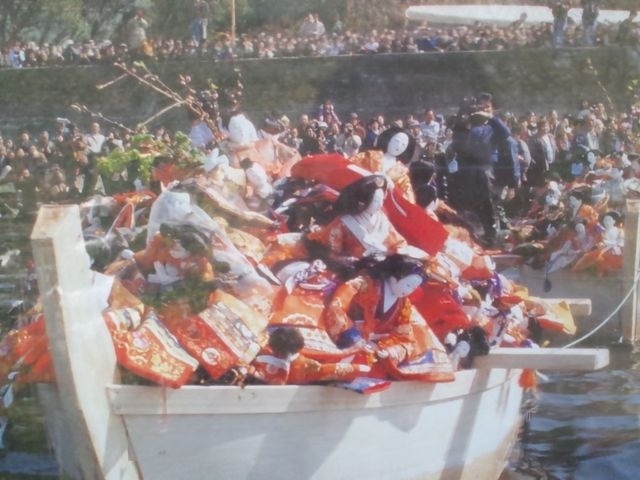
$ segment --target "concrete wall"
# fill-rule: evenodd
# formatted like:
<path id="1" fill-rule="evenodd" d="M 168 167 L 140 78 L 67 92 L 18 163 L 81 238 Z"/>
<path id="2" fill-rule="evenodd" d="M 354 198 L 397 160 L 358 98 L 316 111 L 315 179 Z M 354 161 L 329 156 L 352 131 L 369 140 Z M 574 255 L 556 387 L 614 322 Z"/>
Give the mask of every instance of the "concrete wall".
<path id="1" fill-rule="evenodd" d="M 274 109 L 295 117 L 300 113 L 313 111 L 324 98 L 332 98 L 340 114 L 356 111 L 365 117 L 377 111 L 393 114 L 420 113 L 426 104 L 448 113 L 453 113 L 461 98 L 480 91 L 493 92 L 499 106 L 517 113 L 530 109 L 543 112 L 555 107 L 562 112 L 575 112 L 580 98 L 605 101 L 605 92 L 619 105 L 628 100 L 627 86 L 631 79 L 638 77 L 640 54 L 630 49 L 608 48 L 604 49 L 529 50 L 500 52 L 469 52 L 437 54 L 388 55 L 259 60 L 247 60 L 230 63 L 189 60 L 149 64 L 150 68 L 169 84 L 174 84 L 179 73 L 190 74 L 198 83 L 210 79 L 223 85 L 235 66 L 242 71 L 246 94 L 245 106 L 251 117 L 257 121 L 267 112 Z M 169 102 L 129 78 L 100 92 L 94 86 L 118 76 L 119 72 L 112 66 L 90 66 L 16 70 L 0 70 L 0 131 L 11 132 L 21 128 L 48 127 L 56 116 L 64 116 L 86 124 L 89 116 L 70 111 L 71 103 L 81 103 L 96 111 L 132 126 L 164 107 Z M 173 128 L 188 128 L 184 112 L 174 111 L 160 122 Z"/>

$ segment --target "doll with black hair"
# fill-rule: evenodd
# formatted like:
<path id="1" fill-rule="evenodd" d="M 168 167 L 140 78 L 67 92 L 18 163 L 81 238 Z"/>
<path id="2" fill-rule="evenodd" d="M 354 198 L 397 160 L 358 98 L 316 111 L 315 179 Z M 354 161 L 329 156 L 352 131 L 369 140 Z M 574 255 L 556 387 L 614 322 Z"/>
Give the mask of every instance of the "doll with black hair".
<path id="1" fill-rule="evenodd" d="M 322 362 L 304 356 L 301 352 L 305 344 L 304 337 L 296 327 L 278 327 L 271 331 L 269 335 L 268 345 L 259 353 L 252 363 L 249 372 L 250 376 L 261 382 L 277 385 L 290 384 L 305 384 L 318 382 L 341 381 L 350 381 L 360 376 L 366 376 L 370 371 L 370 367 L 362 364 L 343 362 L 336 363 L 330 362 Z"/>
<path id="2" fill-rule="evenodd" d="M 335 219 L 327 225 L 309 233 L 306 238 L 310 244 L 323 247 L 327 254 L 323 256 L 336 260 L 343 257 L 361 258 L 368 255 L 395 253 L 405 253 L 422 258 L 426 257 L 426 253 L 418 248 L 409 246 L 406 240 L 397 231 L 391 223 L 383 210 L 383 205 L 388 185 L 385 177 L 381 175 L 370 175 L 357 180 L 343 189 L 334 205 L 334 210 L 337 215 Z M 322 253 L 316 249 L 316 253 Z"/>
<path id="3" fill-rule="evenodd" d="M 212 282 L 214 278 L 214 272 L 211 260 L 211 237 L 206 231 L 199 229 L 188 223 L 180 223 L 176 224 L 162 223 L 157 234 L 153 236 L 146 248 L 134 254 L 134 259 L 137 265 L 144 274 L 148 276 L 149 283 L 157 284 L 164 288 L 189 278 L 195 279 L 208 283 Z"/>
<path id="4" fill-rule="evenodd" d="M 338 285 L 324 313 L 325 329 L 340 348 L 346 348 L 359 344 L 375 353 L 376 361 L 372 375 L 400 379 L 417 379 L 429 381 L 448 381 L 453 379 L 453 370 L 443 346 L 430 329 L 425 320 L 413 307 L 409 297 L 426 279 L 425 271 L 421 262 L 399 254 L 392 254 L 379 261 L 370 261 L 359 275 Z"/>
<path id="5" fill-rule="evenodd" d="M 411 160 L 415 152 L 416 142 L 413 136 L 407 131 L 398 127 L 390 127 L 381 133 L 377 138 L 374 149 L 359 153 L 349 159 L 353 163 L 375 174 L 382 174 L 389 178 L 393 185 L 399 189 L 404 197 L 411 202 L 415 204 L 415 196 L 411 182 L 407 165 Z"/>

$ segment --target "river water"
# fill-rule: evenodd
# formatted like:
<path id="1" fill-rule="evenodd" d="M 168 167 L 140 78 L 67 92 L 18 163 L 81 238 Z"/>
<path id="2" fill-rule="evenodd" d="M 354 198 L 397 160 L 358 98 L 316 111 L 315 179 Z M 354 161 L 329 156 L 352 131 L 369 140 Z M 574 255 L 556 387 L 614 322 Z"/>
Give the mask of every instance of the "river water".
<path id="1" fill-rule="evenodd" d="M 502 480 L 560 479 L 597 480 L 609 478 L 619 480 L 636 480 L 640 467 L 640 348 L 617 348 L 605 343 L 588 345 L 611 347 L 611 364 L 607 369 L 586 373 L 559 373 L 547 374 L 548 378 L 540 383 L 539 394 L 535 409 L 529 414 Z M 5 448 L 0 449 L 0 480 L 62 479 L 54 457 L 45 440 L 40 411 L 30 390 L 26 390 L 16 401 L 16 408 L 20 413 L 16 419 L 9 415 L 16 425 L 10 425 L 4 437 Z M 16 247 L 28 253 L 27 236 L 31 226 L 25 221 L 8 221 L 4 218 L 0 223 L 0 255 Z M 0 269 L 0 302 L 3 306 L 25 293 L 23 270 L 15 263 Z M 11 319 L 6 316 L 0 320 L 5 325 Z"/>
<path id="2" fill-rule="evenodd" d="M 611 362 L 607 369 L 588 373 L 560 373 L 548 374 L 548 380 L 540 384 L 540 395 L 537 410 L 531 414 L 528 426 L 521 434 L 521 440 L 514 451 L 510 465 L 501 480 L 520 479 L 574 479 L 578 480 L 623 479 L 637 479 L 640 469 L 640 347 L 633 350 L 607 345 L 602 346 L 610 346 Z"/>

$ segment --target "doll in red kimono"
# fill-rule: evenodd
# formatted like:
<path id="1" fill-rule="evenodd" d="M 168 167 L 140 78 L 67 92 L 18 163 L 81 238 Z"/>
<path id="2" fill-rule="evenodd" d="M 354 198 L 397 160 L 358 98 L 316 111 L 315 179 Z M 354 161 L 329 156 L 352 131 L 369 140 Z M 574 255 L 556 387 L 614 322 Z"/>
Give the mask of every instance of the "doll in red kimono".
<path id="1" fill-rule="evenodd" d="M 417 379 L 429 381 L 453 381 L 453 370 L 445 350 L 418 312 L 413 308 L 408 296 L 423 283 L 425 277 L 423 263 L 399 254 L 393 254 L 365 269 L 363 274 L 349 280 L 338 286 L 324 313 L 325 328 L 339 347 L 346 348 L 358 343 L 373 354 L 373 375 L 398 379 Z"/>
<path id="2" fill-rule="evenodd" d="M 570 269 L 575 272 L 580 272 L 594 267 L 599 277 L 622 268 L 623 264 L 624 231 L 621 226 L 621 215 L 614 211 L 610 211 L 604 214 L 601 222 L 602 228 L 601 232 L 598 237 L 598 242 L 595 248 L 583 254 Z"/>
<path id="3" fill-rule="evenodd" d="M 214 277 L 213 267 L 210 261 L 211 255 L 211 241 L 209 236 L 192 225 L 187 223 L 171 225 L 167 223 L 160 224 L 159 232 L 151 240 L 146 249 L 137 252 L 134 256 L 135 261 L 142 272 L 148 275 L 148 282 L 167 286 L 189 277 L 198 279 L 204 282 L 212 282 Z"/>
<path id="4" fill-rule="evenodd" d="M 366 365 L 346 362 L 326 363 L 309 358 L 300 353 L 304 346 L 304 339 L 299 330 L 293 327 L 279 327 L 271 331 L 268 342 L 268 346 L 263 349 L 253 361 L 249 370 L 249 375 L 262 382 L 275 385 L 292 384 L 306 384 L 316 382 L 339 381 L 350 381 L 360 376 L 366 376 L 370 371 L 370 367 Z"/>
<path id="5" fill-rule="evenodd" d="M 387 217 L 383 210 L 383 205 L 386 194 L 387 184 L 386 178 L 381 175 L 370 175 L 353 182 L 342 190 L 335 204 L 334 208 L 338 215 L 332 222 L 308 234 L 307 239 L 328 248 L 329 257 L 335 258 L 344 257 L 361 258 L 368 255 L 394 253 L 405 253 L 422 258 L 426 257 L 426 253 L 418 248 L 409 246 L 403 236 L 399 234 Z"/>

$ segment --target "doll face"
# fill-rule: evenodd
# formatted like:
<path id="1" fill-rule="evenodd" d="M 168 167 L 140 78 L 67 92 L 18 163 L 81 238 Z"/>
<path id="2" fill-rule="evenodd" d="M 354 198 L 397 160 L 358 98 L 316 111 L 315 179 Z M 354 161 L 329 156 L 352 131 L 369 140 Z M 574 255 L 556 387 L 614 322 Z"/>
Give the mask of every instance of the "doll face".
<path id="1" fill-rule="evenodd" d="M 579 236 L 583 236 L 585 233 L 586 232 L 585 225 L 581 223 L 578 223 L 575 227 L 575 231 Z"/>
<path id="2" fill-rule="evenodd" d="M 397 279 L 394 277 L 390 277 L 389 282 L 389 286 L 391 291 L 396 297 L 401 298 L 405 297 L 411 294 L 422 282 L 422 278 L 419 274 L 415 273 Z"/>
<path id="3" fill-rule="evenodd" d="M 603 219 L 603 226 L 607 229 L 613 228 L 615 224 L 615 221 L 613 217 L 609 215 L 606 215 Z"/>
<path id="4" fill-rule="evenodd" d="M 403 132 L 400 132 L 391 137 L 387 149 L 387 153 L 394 156 L 397 156 L 401 154 L 407 149 L 409 142 L 409 138 L 407 134 Z"/>

